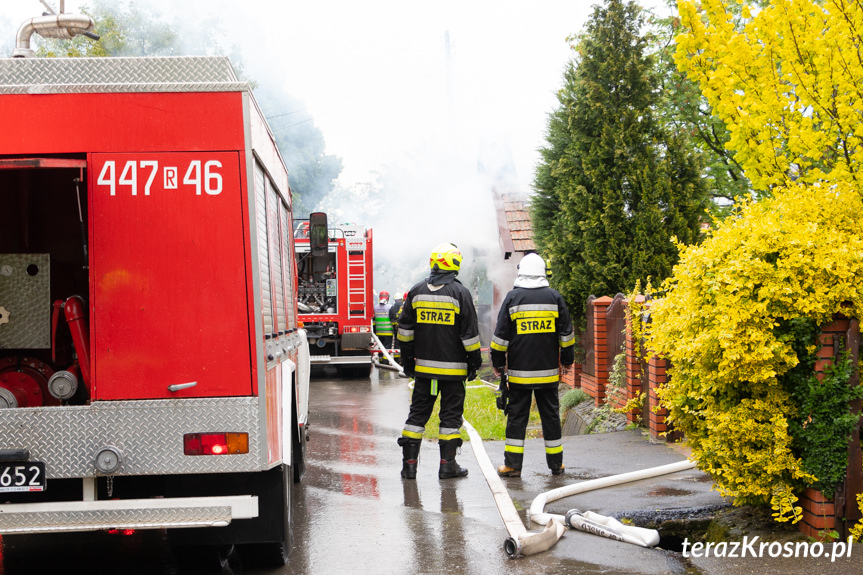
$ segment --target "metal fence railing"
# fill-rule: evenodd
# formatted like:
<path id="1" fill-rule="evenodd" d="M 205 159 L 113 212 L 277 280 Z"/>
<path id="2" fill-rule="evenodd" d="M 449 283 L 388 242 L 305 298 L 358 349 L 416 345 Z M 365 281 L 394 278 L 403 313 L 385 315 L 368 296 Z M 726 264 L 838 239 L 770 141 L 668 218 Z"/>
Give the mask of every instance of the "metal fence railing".
<path id="1" fill-rule="evenodd" d="M 584 351 L 584 359 L 581 372 L 591 376 L 595 376 L 594 360 L 595 356 L 594 349 L 593 301 L 597 298 L 591 294 L 587 299 L 586 312 L 586 328 L 581 340 Z"/>
<path id="2" fill-rule="evenodd" d="M 612 373 L 615 357 L 624 350 L 625 340 L 626 314 L 625 296 L 621 293 L 617 293 L 606 310 L 606 340 L 607 344 L 606 365 L 606 369 L 608 374 Z"/>

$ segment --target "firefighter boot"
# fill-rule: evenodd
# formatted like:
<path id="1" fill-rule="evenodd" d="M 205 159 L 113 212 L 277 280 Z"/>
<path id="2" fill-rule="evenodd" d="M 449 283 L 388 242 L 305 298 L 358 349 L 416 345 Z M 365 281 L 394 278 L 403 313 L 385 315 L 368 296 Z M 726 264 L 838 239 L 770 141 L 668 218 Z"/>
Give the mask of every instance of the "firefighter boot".
<path id="1" fill-rule="evenodd" d="M 405 479 L 415 479 L 417 470 L 418 456 L 421 445 L 421 440 L 404 437 L 400 437 L 397 442 L 402 447 L 403 453 L 403 466 L 401 472 L 401 477 Z"/>
<path id="2" fill-rule="evenodd" d="M 501 477 L 521 477 L 521 469 L 517 469 L 510 467 L 506 465 L 502 465 L 497 468 L 497 474 Z"/>
<path id="3" fill-rule="evenodd" d="M 439 471 L 439 479 L 443 479 L 463 477 L 468 475 L 468 470 L 459 466 L 455 459 L 457 449 L 462 445 L 462 438 L 439 441 L 441 457 Z"/>

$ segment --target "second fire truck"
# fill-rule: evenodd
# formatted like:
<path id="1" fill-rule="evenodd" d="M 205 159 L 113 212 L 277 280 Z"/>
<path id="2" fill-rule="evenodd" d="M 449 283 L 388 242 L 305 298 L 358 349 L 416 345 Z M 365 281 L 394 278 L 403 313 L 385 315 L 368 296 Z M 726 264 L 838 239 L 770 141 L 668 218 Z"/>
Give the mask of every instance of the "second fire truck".
<path id="1" fill-rule="evenodd" d="M 330 224 L 325 213 L 313 213 L 308 220 L 297 220 L 295 227 L 295 244 L 297 265 L 298 313 L 309 338 L 311 365 L 330 365 L 355 371 L 368 373 L 373 345 L 372 326 L 374 315 L 373 266 L 373 230 L 352 224 Z"/>

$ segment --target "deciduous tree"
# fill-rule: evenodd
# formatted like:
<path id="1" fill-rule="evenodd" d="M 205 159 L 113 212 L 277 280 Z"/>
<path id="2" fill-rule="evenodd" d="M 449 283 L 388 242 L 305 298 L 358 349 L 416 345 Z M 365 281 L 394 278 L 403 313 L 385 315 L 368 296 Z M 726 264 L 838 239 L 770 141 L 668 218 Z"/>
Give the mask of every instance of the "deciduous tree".
<path id="1" fill-rule="evenodd" d="M 667 129 L 684 138 L 694 154 L 698 154 L 703 161 L 705 186 L 712 201 L 708 205 L 712 214 L 721 218 L 727 216 L 736 201 L 755 195 L 749 182 L 735 158 L 735 153 L 725 147 L 730 135 L 721 119 L 712 114 L 711 106 L 701 93 L 700 86 L 677 67 L 674 57 L 676 49 L 675 36 L 681 32 L 680 16 L 674 12 L 670 16 L 662 17 L 653 16 L 649 17 L 651 46 L 654 51 L 659 84 L 658 116 Z M 667 0 L 667 3 L 676 7 L 676 0 Z"/>
<path id="2" fill-rule="evenodd" d="M 847 181 L 859 186 L 861 162 L 863 158 L 863 61 L 858 56 L 858 47 L 863 40 L 863 5 L 847 0 L 775 0 L 763 8 L 744 2 L 740 16 L 736 16 L 731 0 L 704 0 L 699 11 L 691 0 L 680 0 L 680 10 L 685 32 L 678 37 L 678 65 L 699 83 L 715 114 L 730 128 L 729 145 L 756 189 L 767 190 L 792 182 L 822 183 Z"/>

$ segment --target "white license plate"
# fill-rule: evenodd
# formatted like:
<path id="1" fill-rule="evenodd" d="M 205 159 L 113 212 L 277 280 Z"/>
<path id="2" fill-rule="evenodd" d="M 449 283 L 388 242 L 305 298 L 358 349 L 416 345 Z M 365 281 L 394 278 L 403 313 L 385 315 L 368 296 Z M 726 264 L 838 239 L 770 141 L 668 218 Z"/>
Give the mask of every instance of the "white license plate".
<path id="1" fill-rule="evenodd" d="M 44 491 L 46 488 L 45 466 L 43 462 L 33 461 L 10 462 L 2 461 L 0 464 L 0 492 L 29 492 Z"/>

